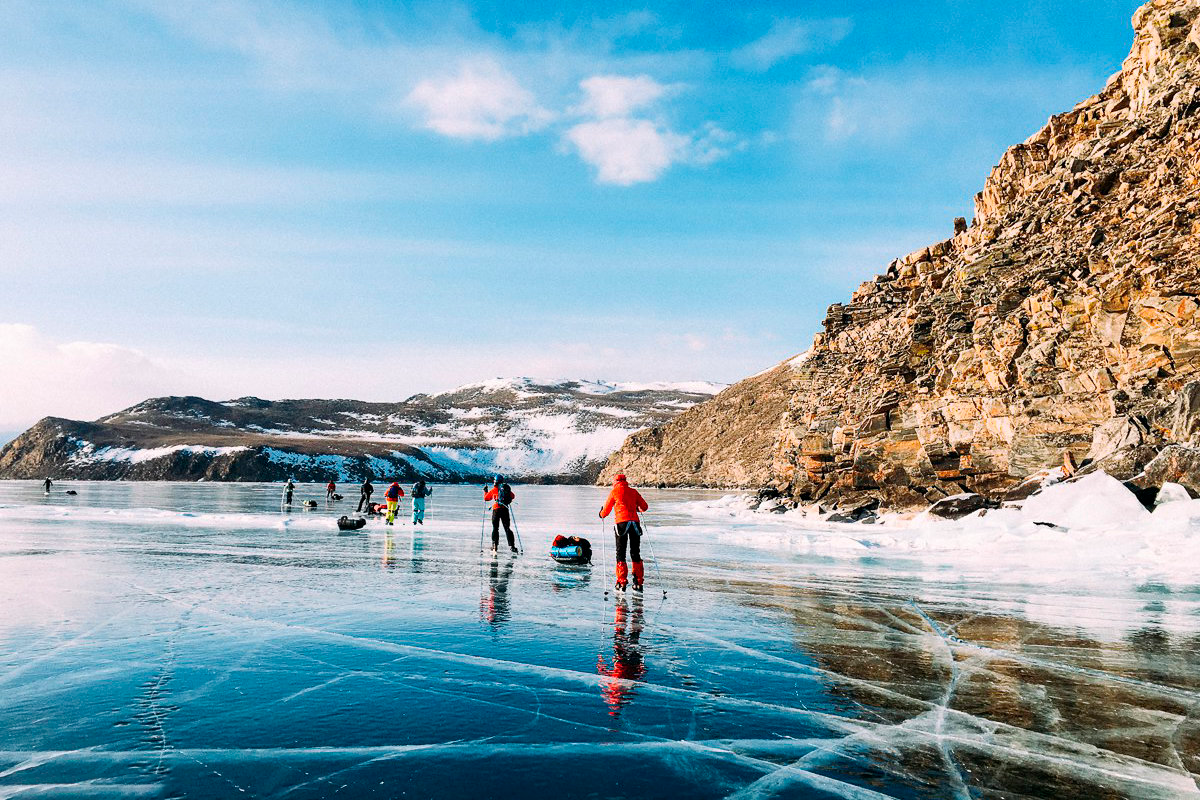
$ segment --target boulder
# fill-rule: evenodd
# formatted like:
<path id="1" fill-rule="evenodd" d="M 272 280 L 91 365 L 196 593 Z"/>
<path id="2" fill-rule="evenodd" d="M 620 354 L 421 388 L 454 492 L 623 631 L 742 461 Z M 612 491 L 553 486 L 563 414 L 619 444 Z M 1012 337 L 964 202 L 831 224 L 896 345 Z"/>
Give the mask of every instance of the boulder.
<path id="1" fill-rule="evenodd" d="M 1177 442 L 1188 444 L 1200 444 L 1200 381 L 1191 381 L 1181 388 L 1168 412 L 1165 420 L 1172 439 Z"/>
<path id="2" fill-rule="evenodd" d="M 1137 447 L 1142 444 L 1148 432 L 1145 422 L 1130 416 L 1123 416 L 1105 421 L 1094 429 L 1091 444 L 1084 461 L 1098 462 L 1120 451 Z"/>
<path id="3" fill-rule="evenodd" d="M 878 517 L 876 511 L 880 506 L 880 500 L 872 499 L 848 509 L 836 511 L 828 516 L 825 521 L 842 523 L 863 522 L 872 523 L 876 521 Z"/>
<path id="4" fill-rule="evenodd" d="M 929 514 L 948 519 L 958 519 L 980 510 L 999 507 L 999 502 L 984 497 L 975 493 L 964 493 L 943 498 L 935 502 L 929 509 Z"/>
<path id="5" fill-rule="evenodd" d="M 1200 448 L 1176 444 L 1172 444 L 1162 449 L 1155 458 L 1148 463 L 1141 472 L 1130 481 L 1135 486 L 1145 488 L 1158 488 L 1169 482 L 1181 485 L 1193 496 L 1200 496 Z"/>

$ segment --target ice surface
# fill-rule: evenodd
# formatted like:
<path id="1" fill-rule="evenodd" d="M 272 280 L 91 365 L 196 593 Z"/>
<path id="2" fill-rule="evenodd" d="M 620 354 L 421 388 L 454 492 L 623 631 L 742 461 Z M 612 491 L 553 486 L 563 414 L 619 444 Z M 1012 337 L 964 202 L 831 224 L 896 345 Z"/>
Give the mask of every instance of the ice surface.
<path id="1" fill-rule="evenodd" d="M 481 487 L 435 486 L 424 527 L 371 521 L 363 533 L 339 534 L 333 522 L 353 504 L 324 502 L 324 486 L 300 485 L 296 499 L 318 498 L 317 510 L 280 513 L 278 484 L 63 483 L 46 497 L 35 482 L 0 482 L 0 797 L 796 797 L 831 798 L 1200 797 L 1199 588 L 1182 567 L 1150 553 L 1159 534 L 1178 544 L 1200 523 L 1197 501 L 1176 499 L 1121 530 L 1101 525 L 1094 508 L 1124 509 L 1110 484 L 1096 480 L 1043 502 L 1058 529 L 1034 524 L 1019 508 L 968 520 L 890 519 L 883 526 L 833 525 L 789 515 L 750 514 L 742 498 L 700 492 L 646 491 L 653 510 L 648 519 L 646 597 L 609 600 L 612 549 L 596 515 L 604 490 L 588 487 L 518 486 L 515 514 L 525 555 L 480 556 L 484 518 Z M 596 562 L 591 568 L 556 565 L 545 554 L 559 532 L 592 538 Z"/>

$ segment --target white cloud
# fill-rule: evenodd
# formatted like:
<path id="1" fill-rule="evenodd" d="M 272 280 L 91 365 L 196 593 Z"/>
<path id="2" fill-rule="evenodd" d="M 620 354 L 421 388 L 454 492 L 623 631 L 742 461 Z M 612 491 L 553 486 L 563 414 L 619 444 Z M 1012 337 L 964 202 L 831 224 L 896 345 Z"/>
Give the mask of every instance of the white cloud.
<path id="1" fill-rule="evenodd" d="M 599 118 L 624 117 L 657 101 L 666 93 L 667 87 L 647 76 L 596 75 L 582 81 L 580 85 L 585 94 L 585 100 L 578 109 L 581 114 Z"/>
<path id="2" fill-rule="evenodd" d="M 706 166 L 729 155 L 732 150 L 743 146 L 735 136 L 711 122 L 707 123 L 697 133 L 681 134 L 662 122 L 642 117 L 654 117 L 654 105 L 669 93 L 670 88 L 645 75 L 625 76 L 608 74 L 591 76 L 579 83 L 586 99 L 573 111 L 589 119 L 570 127 L 563 136 L 564 141 L 575 149 L 584 161 L 596 168 L 597 182 L 625 186 L 656 180 L 673 164 L 682 163 Z"/>
<path id="3" fill-rule="evenodd" d="M 657 179 L 669 166 L 683 157 L 690 141 L 685 137 L 661 128 L 646 120 L 619 118 L 610 118 L 579 123 L 566 132 L 566 139 L 574 145 L 583 159 L 597 169 L 598 182 L 625 186 Z"/>
<path id="4" fill-rule="evenodd" d="M 0 384 L 0 428 L 25 427 L 45 415 L 89 419 L 127 407 L 162 390 L 179 377 L 175 372 L 137 350 L 113 344 L 83 341 L 59 343 L 43 335 L 30 325 L 0 323 L 0 364 L 4 365 L 5 378 Z"/>
<path id="5" fill-rule="evenodd" d="M 423 111 L 425 127 L 444 135 L 456 138 L 494 140 L 510 135 L 525 133 L 541 128 L 553 118 L 553 114 L 538 105 L 534 96 L 509 73 L 496 63 L 486 61 L 473 64 L 463 64 L 456 75 L 438 79 L 427 79 L 418 83 L 408 95 L 408 102 Z"/>
<path id="6" fill-rule="evenodd" d="M 748 71 L 765 72 L 777 64 L 796 56 L 841 41 L 851 30 L 851 20 L 840 18 L 817 21 L 794 19 L 779 19 L 774 21 L 767 33 L 758 39 L 731 52 L 731 59 L 735 66 Z"/>

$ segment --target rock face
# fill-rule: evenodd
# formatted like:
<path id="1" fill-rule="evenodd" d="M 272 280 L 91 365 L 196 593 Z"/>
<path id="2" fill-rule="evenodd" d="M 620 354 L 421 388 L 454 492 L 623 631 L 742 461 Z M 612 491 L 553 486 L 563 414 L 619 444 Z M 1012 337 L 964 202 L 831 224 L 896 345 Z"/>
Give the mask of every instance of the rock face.
<path id="1" fill-rule="evenodd" d="M 723 396 L 747 399 L 761 377 L 744 382 L 660 429 L 632 436 L 610 465 L 625 468 L 635 480 L 665 482 L 715 484 L 767 483 L 799 500 L 875 496 L 891 506 L 923 505 L 964 491 L 999 497 L 1035 471 L 1087 459 L 1123 461 L 1125 472 L 1136 472 L 1165 444 L 1195 438 L 1196 432 L 1171 415 L 1195 421 L 1200 395 L 1175 398 L 1200 373 L 1200 0 L 1154 0 L 1136 11 L 1133 51 L 1106 87 L 1006 152 L 975 199 L 975 217 L 969 227 L 955 220 L 955 236 L 898 259 L 881 275 L 859 287 L 849 303 L 832 305 L 807 357 L 780 365 L 770 389 L 786 394 L 786 408 L 777 420 L 717 404 Z M 739 446 L 760 459 L 726 459 Z"/>
<path id="2" fill-rule="evenodd" d="M 627 472 L 641 483 L 663 486 L 688 486 L 755 487 L 764 485 L 771 477 L 771 454 L 795 376 L 790 367 L 785 364 L 732 386 L 701 405 L 693 407 L 669 423 L 633 434 L 609 460 L 599 480 L 607 484 L 618 472 Z"/>
<path id="3" fill-rule="evenodd" d="M 218 403 L 195 397 L 156 398 L 91 423 L 47 417 L 0 450 L 0 477 L 160 480 L 356 480 L 366 476 L 433 479 L 443 481 L 473 480 L 500 473 L 510 479 L 537 482 L 587 482 L 595 479 L 606 458 L 632 430 L 668 421 L 722 387 L 716 384 L 612 384 L 578 381 L 541 385 L 527 379 L 498 379 L 434 395 L 418 395 L 400 403 L 368 403 L 346 400 L 289 400 L 273 402 L 250 397 Z"/>

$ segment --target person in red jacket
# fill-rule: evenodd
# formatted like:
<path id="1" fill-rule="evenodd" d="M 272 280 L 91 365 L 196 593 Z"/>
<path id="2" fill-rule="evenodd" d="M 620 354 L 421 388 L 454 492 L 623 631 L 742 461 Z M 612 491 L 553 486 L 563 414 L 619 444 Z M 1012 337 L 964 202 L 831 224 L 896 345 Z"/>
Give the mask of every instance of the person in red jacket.
<path id="1" fill-rule="evenodd" d="M 629 486 L 625 474 L 617 474 L 615 478 L 613 487 L 599 515 L 602 519 L 615 510 L 616 564 L 616 588 L 620 591 L 624 591 L 628 584 L 628 570 L 625 560 L 627 544 L 632 565 L 634 591 L 642 592 L 644 580 L 644 568 L 640 553 L 640 541 L 642 529 L 639 513 L 648 510 L 648 505 L 638 491 Z"/>
<path id="2" fill-rule="evenodd" d="M 327 500 L 333 500 L 333 497 L 336 491 L 336 486 L 335 482 L 331 480 L 326 486 L 327 492 Z"/>
<path id="3" fill-rule="evenodd" d="M 485 489 L 484 501 L 493 501 L 491 518 L 492 526 L 492 554 L 497 551 L 499 539 L 499 525 L 503 523 L 508 543 L 512 552 L 517 553 L 518 549 L 515 543 L 509 506 L 516 496 L 507 483 L 502 483 L 498 475 L 490 488 Z"/>
<path id="4" fill-rule="evenodd" d="M 400 486 L 397 481 L 393 481 L 385 493 L 385 498 L 387 502 L 387 508 L 386 525 L 392 525 L 397 514 L 399 505 L 399 499 L 406 495 Z"/>

